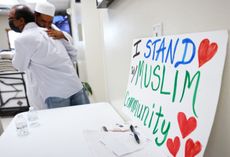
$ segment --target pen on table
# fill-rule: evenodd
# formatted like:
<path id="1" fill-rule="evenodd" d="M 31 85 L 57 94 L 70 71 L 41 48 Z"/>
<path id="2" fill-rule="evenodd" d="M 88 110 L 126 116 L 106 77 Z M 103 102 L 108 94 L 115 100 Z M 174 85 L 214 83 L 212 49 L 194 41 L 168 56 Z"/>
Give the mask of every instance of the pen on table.
<path id="1" fill-rule="evenodd" d="M 106 132 L 108 132 L 108 130 L 106 126 L 103 126 L 102 129 Z"/>
<path id="2" fill-rule="evenodd" d="M 102 130 L 105 132 L 110 132 L 108 131 L 115 132 L 126 132 L 130 130 L 128 129 L 119 129 L 121 128 L 117 129 L 116 128 L 114 129 L 109 129 L 111 130 L 107 129 L 107 127 L 106 126 L 102 126 Z"/>
<path id="3" fill-rule="evenodd" d="M 140 144 L 140 140 L 133 126 L 134 125 L 130 125 L 130 129 L 131 131 L 134 135 L 135 141 L 139 144 Z"/>

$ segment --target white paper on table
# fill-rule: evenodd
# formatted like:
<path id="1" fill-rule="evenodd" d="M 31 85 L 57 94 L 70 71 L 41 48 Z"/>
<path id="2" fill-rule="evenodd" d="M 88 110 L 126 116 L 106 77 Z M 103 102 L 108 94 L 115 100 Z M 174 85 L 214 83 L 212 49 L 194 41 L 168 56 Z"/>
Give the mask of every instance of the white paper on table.
<path id="1" fill-rule="evenodd" d="M 112 151 L 112 152 L 118 156 L 123 156 L 128 154 L 133 153 L 142 149 L 143 149 L 147 141 L 140 137 L 140 144 L 139 144 L 136 142 L 134 137 L 132 133 L 130 132 L 105 132 L 103 136 L 100 140 L 105 146 L 106 147 Z"/>
<path id="2" fill-rule="evenodd" d="M 91 152 L 93 157 L 116 157 L 116 155 L 112 153 L 113 152 L 109 150 L 105 148 L 105 147 L 100 141 L 101 136 L 102 132 L 94 130 L 86 130 L 82 132 L 84 133 L 83 134 L 86 141 Z"/>
<path id="3" fill-rule="evenodd" d="M 94 156 L 103 157 L 101 156 L 111 157 L 115 157 L 120 156 L 118 157 L 124 156 L 128 156 L 132 154 L 145 148 L 145 147 L 149 142 L 150 144 L 150 140 L 139 134 L 140 142 L 140 144 L 137 143 L 133 135 L 130 131 L 128 132 L 106 132 L 89 130 L 85 130 L 83 133 L 88 144 L 93 153 Z"/>

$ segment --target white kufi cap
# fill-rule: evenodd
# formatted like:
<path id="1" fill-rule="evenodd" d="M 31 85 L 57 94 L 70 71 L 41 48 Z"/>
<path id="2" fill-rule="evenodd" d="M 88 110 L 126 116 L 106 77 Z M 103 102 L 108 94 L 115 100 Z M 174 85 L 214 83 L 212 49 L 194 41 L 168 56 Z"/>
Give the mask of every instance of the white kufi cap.
<path id="1" fill-rule="evenodd" d="M 48 2 L 40 2 L 42 3 L 37 3 L 35 7 L 35 11 L 42 14 L 48 15 L 53 17 L 55 13 L 55 6 L 52 4 Z"/>

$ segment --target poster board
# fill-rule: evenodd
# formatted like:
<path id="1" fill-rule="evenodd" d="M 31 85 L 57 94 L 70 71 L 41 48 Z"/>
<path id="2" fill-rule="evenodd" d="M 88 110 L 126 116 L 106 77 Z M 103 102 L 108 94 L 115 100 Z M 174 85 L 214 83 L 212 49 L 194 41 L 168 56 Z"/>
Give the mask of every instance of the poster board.
<path id="1" fill-rule="evenodd" d="M 228 33 L 225 29 L 219 31 L 207 32 L 187 34 L 138 39 L 134 40 L 132 47 L 131 62 L 128 84 L 123 105 L 123 111 L 134 121 L 140 124 L 144 129 L 153 142 L 153 150 L 161 150 L 166 156 L 183 157 L 203 156 L 206 147 L 213 123 L 218 102 L 224 65 L 228 39 Z"/>

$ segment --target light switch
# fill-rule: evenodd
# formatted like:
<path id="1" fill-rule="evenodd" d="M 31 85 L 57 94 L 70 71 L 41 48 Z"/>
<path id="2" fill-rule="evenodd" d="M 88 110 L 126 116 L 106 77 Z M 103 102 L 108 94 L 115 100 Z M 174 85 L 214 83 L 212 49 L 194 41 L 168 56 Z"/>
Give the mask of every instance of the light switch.
<path id="1" fill-rule="evenodd" d="M 153 27 L 153 36 L 155 37 L 162 36 L 162 23 L 157 23 L 159 24 L 155 24 Z"/>

